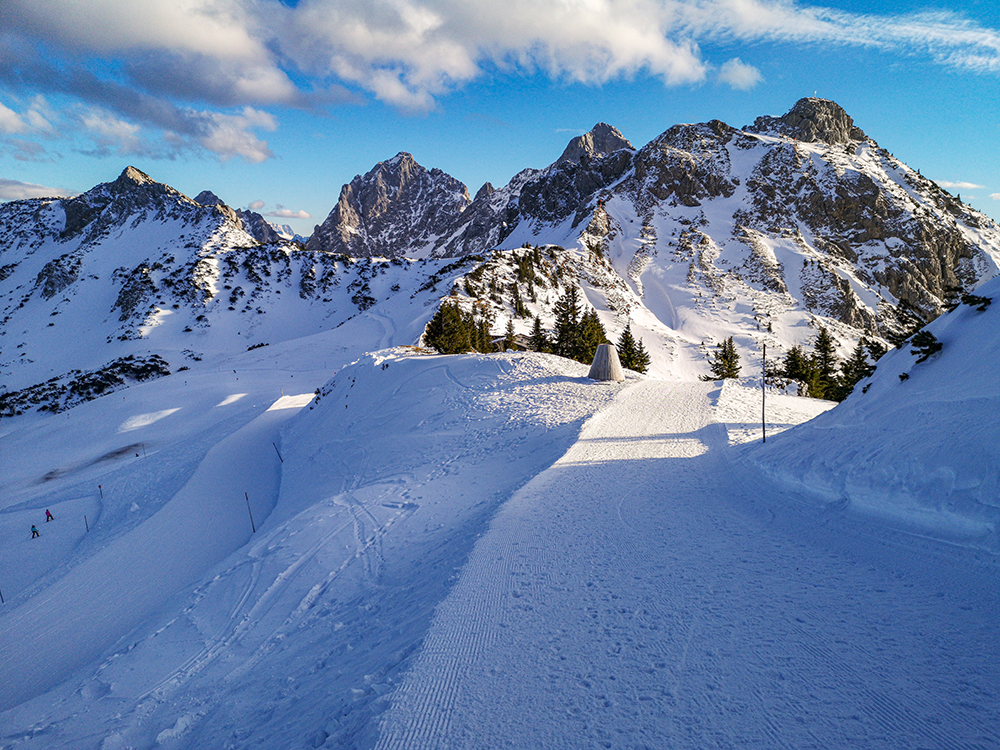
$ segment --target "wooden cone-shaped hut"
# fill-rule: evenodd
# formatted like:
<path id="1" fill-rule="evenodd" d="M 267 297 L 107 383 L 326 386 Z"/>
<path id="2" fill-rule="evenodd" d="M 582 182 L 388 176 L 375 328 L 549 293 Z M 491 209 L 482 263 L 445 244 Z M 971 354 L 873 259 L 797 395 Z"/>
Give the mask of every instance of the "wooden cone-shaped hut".
<path id="1" fill-rule="evenodd" d="M 589 375 L 590 379 L 602 381 L 615 381 L 620 382 L 626 379 L 615 346 L 609 343 L 605 343 L 598 346 Z"/>

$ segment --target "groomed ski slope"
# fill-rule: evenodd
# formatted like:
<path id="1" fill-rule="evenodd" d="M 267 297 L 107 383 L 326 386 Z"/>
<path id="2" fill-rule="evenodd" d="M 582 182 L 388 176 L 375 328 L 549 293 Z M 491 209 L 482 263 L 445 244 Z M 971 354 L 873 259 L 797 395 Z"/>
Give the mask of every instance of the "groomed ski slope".
<path id="1" fill-rule="evenodd" d="M 885 531 L 855 528 L 764 485 L 729 458 L 727 429 L 714 418 L 720 385 L 645 381 L 626 389 L 612 406 L 591 419 L 569 452 L 515 495 L 499 512 L 487 535 L 478 543 L 455 589 L 440 608 L 421 653 L 384 718 L 378 750 L 522 748 L 988 748 L 1000 746 L 1000 644 L 996 616 L 996 568 L 977 572 L 974 557 L 945 559 Z"/>
<path id="2" fill-rule="evenodd" d="M 759 391 L 739 385 L 641 379 L 631 374 L 625 384 L 595 384 L 581 364 L 541 354 L 414 356 L 407 348 L 374 352 L 332 373 L 323 368 L 336 339 L 318 337 L 262 350 L 141 385 L 54 416 L 5 423 L 0 442 L 7 473 L 0 516 L 5 604 L 0 613 L 0 749 L 28 749 L 523 748 L 994 748 L 1000 744 L 1000 582 L 995 555 L 902 532 L 888 522 L 808 494 L 761 469 L 759 437 Z M 770 436 L 829 409 L 829 402 L 769 395 Z M 258 532 L 251 534 L 242 491 L 249 485 Z M 43 538 L 21 539 L 37 517 Z M 87 512 L 92 530 L 77 529 Z"/>

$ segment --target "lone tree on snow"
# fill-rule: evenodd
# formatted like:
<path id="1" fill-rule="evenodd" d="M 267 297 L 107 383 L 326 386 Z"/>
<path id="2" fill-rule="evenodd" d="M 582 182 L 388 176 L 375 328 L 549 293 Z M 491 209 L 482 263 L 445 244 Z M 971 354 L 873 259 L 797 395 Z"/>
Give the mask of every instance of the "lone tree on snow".
<path id="1" fill-rule="evenodd" d="M 732 336 L 719 344 L 718 350 L 711 356 L 709 363 L 711 375 L 700 377 L 704 381 L 711 381 L 729 378 L 738 378 L 740 369 L 739 355 L 735 348 Z"/>
<path id="2" fill-rule="evenodd" d="M 629 321 L 619 339 L 617 346 L 618 355 L 622 367 L 641 373 L 647 372 L 650 362 L 650 358 L 644 347 L 641 339 L 637 342 L 632 334 Z"/>

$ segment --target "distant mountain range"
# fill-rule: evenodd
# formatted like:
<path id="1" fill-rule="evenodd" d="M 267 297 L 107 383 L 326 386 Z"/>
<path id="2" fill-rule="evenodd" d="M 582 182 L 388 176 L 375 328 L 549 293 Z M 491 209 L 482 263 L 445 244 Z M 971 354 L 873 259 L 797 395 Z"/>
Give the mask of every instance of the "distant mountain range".
<path id="1" fill-rule="evenodd" d="M 462 182 L 401 152 L 345 185 L 329 216 L 307 240 L 249 210 L 233 210 L 209 190 L 191 199 L 134 168 L 76 198 L 23 200 L 0 205 L 0 379 L 9 391 L 56 380 L 65 384 L 71 371 L 94 372 L 125 356 L 161 356 L 172 369 L 237 350 L 326 330 L 358 315 L 383 322 L 367 341 L 351 341 L 350 347 L 416 342 L 443 294 L 491 308 L 499 332 L 522 302 L 515 328 L 525 334 L 535 314 L 551 326 L 552 306 L 566 284 L 580 285 L 586 303 L 597 309 L 612 339 L 630 322 L 653 356 L 652 374 L 689 377 L 705 371 L 704 355 L 720 339 L 732 335 L 748 367 L 758 367 L 761 345 L 778 354 L 795 344 L 809 344 L 819 324 L 829 328 L 845 352 L 861 335 L 884 339 L 942 312 L 950 288 L 973 289 L 1000 271 L 1000 227 L 902 163 L 865 134 L 835 102 L 804 98 L 782 117 L 762 117 L 740 130 L 719 121 L 674 126 L 639 150 L 607 123 L 573 140 L 549 168 L 522 170 L 502 189 L 486 184 L 472 198 Z M 537 246 L 542 252 L 532 279 L 525 279 L 525 255 Z"/>

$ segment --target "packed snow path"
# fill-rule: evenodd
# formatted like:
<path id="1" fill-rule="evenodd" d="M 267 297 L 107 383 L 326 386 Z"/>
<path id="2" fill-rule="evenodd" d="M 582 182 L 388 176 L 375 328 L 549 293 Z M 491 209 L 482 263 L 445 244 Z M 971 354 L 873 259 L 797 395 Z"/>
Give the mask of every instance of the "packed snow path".
<path id="1" fill-rule="evenodd" d="M 644 381 L 626 390 L 612 407 L 591 418 L 574 448 L 510 499 L 477 545 L 454 590 L 441 606 L 419 657 L 386 713 L 378 748 L 782 748 L 1000 748 L 1000 636 L 996 615 L 996 568 L 969 555 L 872 529 L 858 529 L 836 511 L 825 513 L 758 482 L 743 464 L 730 463 L 726 427 L 714 422 L 710 398 L 716 385 Z"/>

